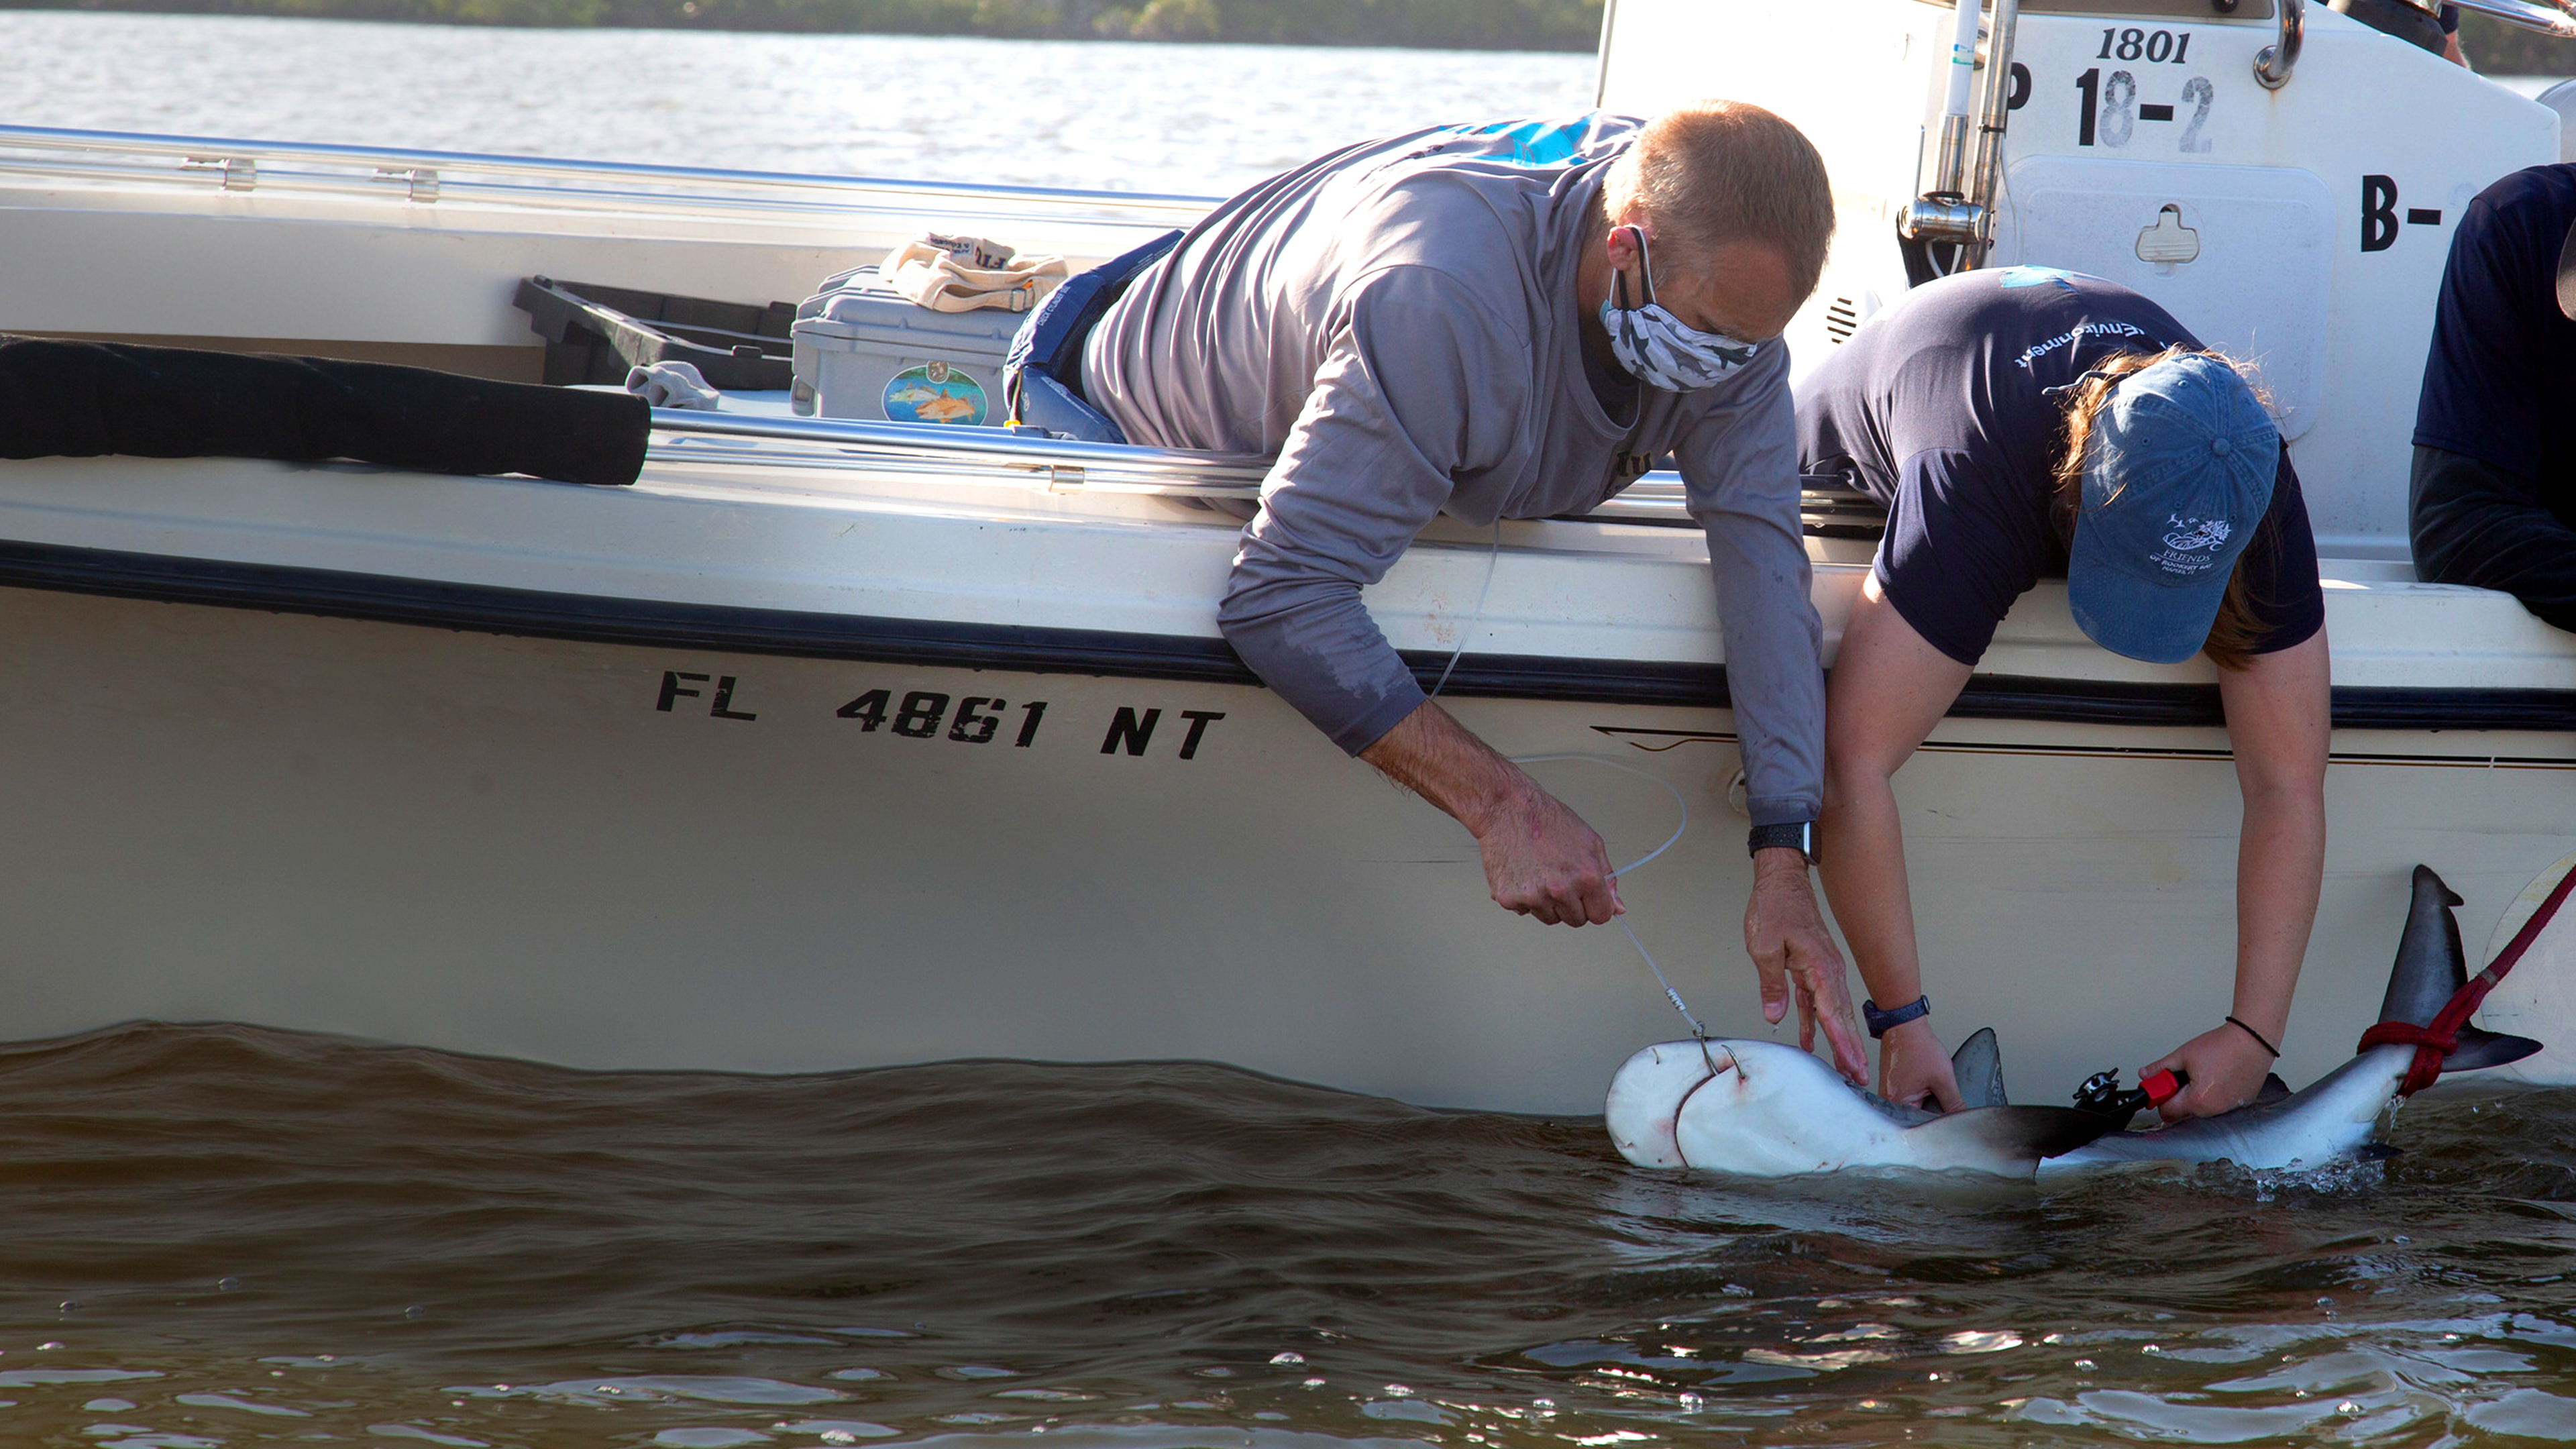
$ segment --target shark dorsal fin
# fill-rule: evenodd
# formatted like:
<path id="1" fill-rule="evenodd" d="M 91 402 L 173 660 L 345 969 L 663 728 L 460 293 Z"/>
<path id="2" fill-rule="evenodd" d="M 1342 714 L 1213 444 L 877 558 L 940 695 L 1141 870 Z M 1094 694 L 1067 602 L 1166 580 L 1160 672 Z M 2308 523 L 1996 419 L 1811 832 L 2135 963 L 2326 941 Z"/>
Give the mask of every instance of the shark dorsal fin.
<path id="1" fill-rule="evenodd" d="M 1954 1054 L 1952 1061 L 1954 1075 L 1966 1109 L 2008 1105 L 2008 1098 L 2001 1071 L 1998 1039 L 1991 1028 L 1983 1028 L 1966 1039 Z"/>
<path id="2" fill-rule="evenodd" d="M 2291 1094 L 2284 1080 L 2276 1073 L 2269 1073 L 2249 1105 L 2262 1105 L 2285 1098 Z"/>

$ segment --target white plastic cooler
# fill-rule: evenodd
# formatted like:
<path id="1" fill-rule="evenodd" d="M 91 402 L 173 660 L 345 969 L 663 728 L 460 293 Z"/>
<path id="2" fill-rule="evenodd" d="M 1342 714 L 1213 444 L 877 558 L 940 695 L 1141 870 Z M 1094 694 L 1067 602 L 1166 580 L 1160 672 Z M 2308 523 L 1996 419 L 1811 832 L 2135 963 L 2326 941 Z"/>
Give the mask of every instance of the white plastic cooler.
<path id="1" fill-rule="evenodd" d="M 892 289 L 871 264 L 834 276 L 799 306 L 792 328 L 793 408 L 799 415 L 995 427 L 1003 424 L 1002 366 L 1009 344 L 1027 314 L 988 309 L 950 314 L 919 306 Z"/>

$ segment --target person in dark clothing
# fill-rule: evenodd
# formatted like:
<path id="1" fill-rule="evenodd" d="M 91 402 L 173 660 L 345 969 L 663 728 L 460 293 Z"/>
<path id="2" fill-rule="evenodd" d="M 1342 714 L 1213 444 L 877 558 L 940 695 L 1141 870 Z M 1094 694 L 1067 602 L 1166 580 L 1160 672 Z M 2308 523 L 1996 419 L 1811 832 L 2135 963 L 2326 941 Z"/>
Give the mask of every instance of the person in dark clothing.
<path id="1" fill-rule="evenodd" d="M 2471 585 L 2512 593 L 2536 616 L 2561 629 L 2576 630 L 2576 164 L 2555 164 L 2518 171 L 2486 189 L 2464 210 L 2450 250 L 2420 396 L 2410 488 L 2410 534 L 2418 574 L 2427 581 Z"/>
<path id="2" fill-rule="evenodd" d="M 1878 497 L 1890 514 L 1873 568 L 1851 612 L 1829 680 L 1821 870 L 1828 897 L 1872 997 L 1863 1014 L 1880 1042 L 1880 1092 L 1894 1101 L 1963 1105 L 1924 996 L 1892 777 L 1951 708 L 2014 601 L 2046 575 L 2064 576 L 2073 620 L 2097 644 L 2133 659 L 2175 664 L 2205 652 L 2215 663 L 2243 801 L 2234 997 L 2216 1025 L 2140 1071 L 2183 1067 L 2191 1085 L 2161 1106 L 2167 1119 L 2216 1114 L 2248 1100 L 2261 1086 L 2285 1028 L 2322 881 L 2329 689 L 2322 595 L 2308 516 L 2275 423 L 2246 379 L 2146 297 L 2106 281 L 2046 267 L 1969 272 L 1918 287 L 1859 330 L 1797 389 L 1801 467 Z"/>

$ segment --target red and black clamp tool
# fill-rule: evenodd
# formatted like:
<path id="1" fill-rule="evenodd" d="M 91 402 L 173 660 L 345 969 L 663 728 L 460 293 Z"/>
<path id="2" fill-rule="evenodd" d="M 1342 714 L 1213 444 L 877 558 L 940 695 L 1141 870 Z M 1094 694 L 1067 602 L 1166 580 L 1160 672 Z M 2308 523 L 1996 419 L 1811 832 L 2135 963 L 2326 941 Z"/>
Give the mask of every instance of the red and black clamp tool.
<path id="1" fill-rule="evenodd" d="M 2137 1088 L 2121 1091 L 2117 1070 L 2104 1070 L 2087 1079 L 2074 1095 L 2075 1108 L 2117 1117 L 2124 1129 L 2137 1113 L 2150 1107 L 2159 1107 L 2189 1084 L 2188 1073 L 2169 1068 L 2146 1076 Z"/>

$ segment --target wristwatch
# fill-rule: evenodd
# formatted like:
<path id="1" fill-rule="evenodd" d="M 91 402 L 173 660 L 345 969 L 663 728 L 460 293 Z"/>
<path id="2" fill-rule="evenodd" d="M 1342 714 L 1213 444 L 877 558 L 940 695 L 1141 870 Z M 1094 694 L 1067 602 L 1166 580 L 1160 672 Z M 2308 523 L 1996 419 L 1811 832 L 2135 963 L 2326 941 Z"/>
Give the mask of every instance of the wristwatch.
<path id="1" fill-rule="evenodd" d="M 1883 1038 L 1887 1030 L 1928 1015 L 1928 996 L 1919 995 L 1913 1002 L 1888 1010 L 1882 1010 L 1874 1001 L 1864 1000 L 1863 1013 L 1868 1034 L 1875 1040 Z"/>
<path id="2" fill-rule="evenodd" d="M 1766 848 L 1788 848 L 1798 850 L 1811 865 L 1818 860 L 1814 821 L 1804 821 L 1752 826 L 1748 838 L 1748 854 L 1757 854 Z"/>

